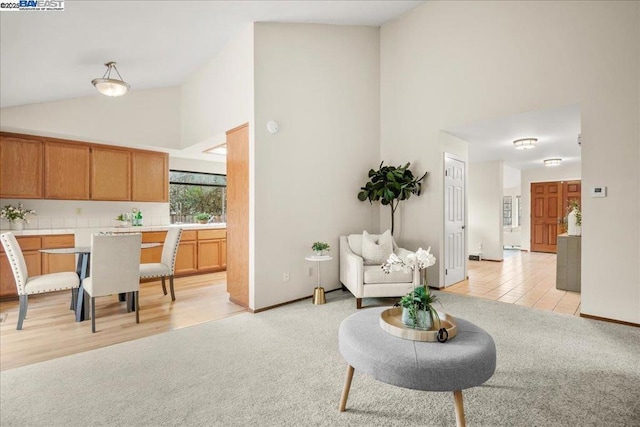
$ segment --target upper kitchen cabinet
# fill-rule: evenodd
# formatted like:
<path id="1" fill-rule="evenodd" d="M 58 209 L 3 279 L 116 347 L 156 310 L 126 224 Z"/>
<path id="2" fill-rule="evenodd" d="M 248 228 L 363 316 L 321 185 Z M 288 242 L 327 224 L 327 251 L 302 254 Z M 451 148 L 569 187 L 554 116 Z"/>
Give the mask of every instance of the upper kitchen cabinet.
<path id="1" fill-rule="evenodd" d="M 168 156 L 166 153 L 134 151 L 132 155 L 132 200 L 144 202 L 168 202 Z"/>
<path id="2" fill-rule="evenodd" d="M 43 163 L 43 144 L 41 140 L 34 137 L 33 139 L 11 136 L 3 133 L 0 137 L 0 198 L 22 198 L 27 199 L 43 197 L 43 177 L 42 173 Z"/>
<path id="3" fill-rule="evenodd" d="M 45 140 L 44 147 L 44 193 L 46 199 L 79 200 L 88 200 L 90 196 L 90 147 L 84 144 L 68 143 Z"/>
<path id="4" fill-rule="evenodd" d="M 124 201 L 131 200 L 131 151 L 93 146 L 91 149 L 91 200 Z"/>

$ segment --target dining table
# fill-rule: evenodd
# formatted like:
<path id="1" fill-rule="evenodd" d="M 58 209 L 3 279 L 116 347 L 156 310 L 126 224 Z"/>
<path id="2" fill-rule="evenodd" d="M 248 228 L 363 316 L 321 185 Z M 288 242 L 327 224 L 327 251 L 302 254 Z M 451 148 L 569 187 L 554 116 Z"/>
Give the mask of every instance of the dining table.
<path id="1" fill-rule="evenodd" d="M 73 300 L 70 309 L 75 310 L 75 321 L 79 322 L 90 319 L 90 315 L 89 298 L 85 298 L 83 284 L 84 279 L 90 275 L 90 264 L 91 246 L 78 246 L 76 247 L 41 249 L 39 251 L 43 253 L 52 254 L 74 254 L 78 255 L 76 270 L 80 280 L 79 288 L 74 308 Z M 124 294 L 119 294 L 119 298 L 121 302 L 127 301 L 127 307 L 128 311 L 133 311 L 135 304 L 132 298 L 126 299 Z M 145 249 L 162 246 L 162 243 L 141 243 L 141 249 Z"/>

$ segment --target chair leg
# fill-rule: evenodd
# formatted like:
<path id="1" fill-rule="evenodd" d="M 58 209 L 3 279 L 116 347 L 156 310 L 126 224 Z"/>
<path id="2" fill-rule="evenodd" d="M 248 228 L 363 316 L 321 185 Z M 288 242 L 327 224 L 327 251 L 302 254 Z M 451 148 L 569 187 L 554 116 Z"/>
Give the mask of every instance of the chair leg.
<path id="1" fill-rule="evenodd" d="M 356 298 L 356 307 L 357 309 L 361 309 L 362 307 L 362 298 Z"/>
<path id="2" fill-rule="evenodd" d="M 174 283 L 174 277 L 172 274 L 170 277 L 169 275 L 170 289 L 172 301 L 175 301 Z"/>
<path id="3" fill-rule="evenodd" d="M 162 284 L 163 294 L 166 295 L 167 295 L 167 293 L 165 281 L 165 276 L 162 276 L 161 282 Z"/>
<path id="4" fill-rule="evenodd" d="M 71 291 L 72 295 L 71 299 L 71 303 L 70 310 L 75 310 L 77 302 L 78 293 L 78 289 L 80 288 L 72 288 Z"/>
<path id="5" fill-rule="evenodd" d="M 91 297 L 90 300 L 91 312 L 92 332 L 93 333 L 97 332 L 96 331 L 95 324 L 95 297 Z"/>
<path id="6" fill-rule="evenodd" d="M 27 306 L 27 302 L 28 298 L 26 294 L 24 295 L 20 295 L 19 298 L 19 316 L 17 326 L 17 330 L 22 330 L 23 324 L 24 319 L 26 318 Z"/>
<path id="7" fill-rule="evenodd" d="M 137 325 L 139 322 L 139 291 L 135 291 L 134 293 L 135 305 L 136 321 Z"/>

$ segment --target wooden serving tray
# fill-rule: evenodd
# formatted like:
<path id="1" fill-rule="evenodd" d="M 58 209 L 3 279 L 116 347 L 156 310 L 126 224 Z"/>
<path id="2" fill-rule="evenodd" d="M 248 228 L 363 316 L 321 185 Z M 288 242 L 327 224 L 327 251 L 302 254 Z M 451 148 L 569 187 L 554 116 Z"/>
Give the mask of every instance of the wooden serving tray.
<path id="1" fill-rule="evenodd" d="M 380 316 L 380 326 L 387 332 L 393 335 L 401 338 L 415 341 L 432 342 L 438 342 L 437 337 L 438 331 L 435 324 L 430 330 L 415 329 L 407 326 L 402 323 L 402 307 L 395 307 L 383 311 Z M 448 332 L 448 339 L 451 340 L 457 335 L 457 327 L 454 317 L 443 312 L 438 312 L 441 322 L 441 327 L 445 327 Z"/>

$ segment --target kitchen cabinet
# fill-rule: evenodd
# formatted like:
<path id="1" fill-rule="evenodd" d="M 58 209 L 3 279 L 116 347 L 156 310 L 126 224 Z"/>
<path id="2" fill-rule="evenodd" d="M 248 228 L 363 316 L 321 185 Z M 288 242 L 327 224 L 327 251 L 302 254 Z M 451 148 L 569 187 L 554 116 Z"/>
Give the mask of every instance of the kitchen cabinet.
<path id="1" fill-rule="evenodd" d="M 218 270 L 223 269 L 223 264 L 226 264 L 226 260 L 222 259 L 223 251 L 226 259 L 226 230 L 220 229 L 213 229 L 209 230 L 197 230 L 198 252 L 198 271 L 209 270 Z M 224 251 L 222 248 L 224 239 Z"/>
<path id="2" fill-rule="evenodd" d="M 164 153 L 134 151 L 132 154 L 132 200 L 144 202 L 168 202 L 168 155 Z"/>
<path id="3" fill-rule="evenodd" d="M 131 152 L 126 150 L 98 147 L 94 145 L 91 149 L 91 200 L 126 201 L 131 200 Z"/>
<path id="4" fill-rule="evenodd" d="M 198 253 L 197 234 L 195 230 L 183 230 L 176 257 L 175 275 L 187 274 L 197 272 L 198 270 Z"/>
<path id="5" fill-rule="evenodd" d="M 158 247 L 146 248 L 141 250 L 141 254 L 140 263 L 160 263 L 162 254 L 163 246 L 156 246 Z M 158 243 L 163 244 L 166 236 L 166 231 L 159 232 L 142 232 L 142 243 Z"/>
<path id="6" fill-rule="evenodd" d="M 61 142 L 57 142 L 46 140 L 44 144 L 44 194 L 46 199 L 71 200 L 88 200 L 90 196 L 90 149 L 89 145 Z"/>
<path id="7" fill-rule="evenodd" d="M 0 198 L 16 198 L 27 199 L 43 197 L 43 144 L 41 140 L 36 138 L 32 139 L 14 137 L 3 133 L 0 137 Z"/>
<path id="8" fill-rule="evenodd" d="M 74 254 L 49 254 L 41 253 L 38 249 L 70 247 L 74 247 L 74 236 L 70 234 L 66 235 L 28 236 L 17 236 L 17 240 L 22 250 L 29 277 L 44 274 L 67 271 L 75 271 L 75 258 Z M 4 248 L 0 246 L 0 298 L 5 299 L 17 296 L 17 290 L 12 270 L 7 257 L 4 252 Z"/>
<path id="9" fill-rule="evenodd" d="M 0 198 L 8 198 L 72 200 L 134 201 L 145 202 L 168 202 L 168 154 L 160 152 L 146 151 L 113 146 L 29 135 L 0 132 Z"/>

